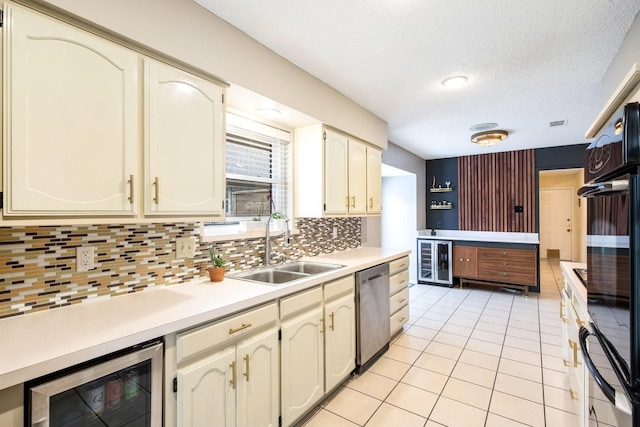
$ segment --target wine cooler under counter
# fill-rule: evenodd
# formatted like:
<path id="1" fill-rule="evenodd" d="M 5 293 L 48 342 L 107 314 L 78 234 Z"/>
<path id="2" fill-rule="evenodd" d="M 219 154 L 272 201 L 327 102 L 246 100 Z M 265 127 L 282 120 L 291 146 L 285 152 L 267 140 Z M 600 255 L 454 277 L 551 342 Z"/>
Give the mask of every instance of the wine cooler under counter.
<path id="1" fill-rule="evenodd" d="M 27 400 L 25 417 L 27 426 L 40 427 L 90 427 L 94 426 L 109 427 L 149 427 L 162 425 L 162 386 L 163 344 L 161 340 L 156 340 L 35 380 L 26 384 Z"/>
<path id="2" fill-rule="evenodd" d="M 417 242 L 418 258 L 418 283 L 452 285 L 453 281 L 452 266 L 451 262 L 452 258 L 452 241 L 418 238 Z"/>

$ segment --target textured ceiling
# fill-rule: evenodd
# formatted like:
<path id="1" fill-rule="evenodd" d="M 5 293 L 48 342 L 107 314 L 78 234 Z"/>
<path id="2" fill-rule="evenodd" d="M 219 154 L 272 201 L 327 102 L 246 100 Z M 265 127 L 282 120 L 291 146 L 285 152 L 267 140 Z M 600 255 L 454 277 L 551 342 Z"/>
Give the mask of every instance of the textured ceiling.
<path id="1" fill-rule="evenodd" d="M 388 122 L 390 141 L 425 159 L 583 143 L 585 132 L 610 94 L 601 94 L 600 83 L 640 8 L 639 0 L 322 0 L 195 0 L 215 14 Z M 469 142 L 471 125 L 492 121 L 511 133 L 506 142 L 492 147 L 478 147 Z M 447 76 L 466 75 L 470 80 L 462 89 L 447 89 L 440 84 Z M 549 121 L 567 120 L 566 126 L 550 128 Z"/>

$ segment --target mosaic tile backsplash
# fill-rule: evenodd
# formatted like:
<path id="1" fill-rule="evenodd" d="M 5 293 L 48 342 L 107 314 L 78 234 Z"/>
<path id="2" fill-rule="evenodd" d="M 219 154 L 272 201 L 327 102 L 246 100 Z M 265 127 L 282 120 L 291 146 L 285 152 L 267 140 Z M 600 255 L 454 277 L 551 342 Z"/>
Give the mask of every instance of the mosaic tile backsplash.
<path id="1" fill-rule="evenodd" d="M 0 318 L 61 307 L 94 298 L 115 296 L 139 291 L 156 286 L 176 285 L 207 274 L 206 269 L 209 265 L 207 244 L 202 243 L 197 247 L 195 259 L 175 259 L 174 242 L 177 237 L 199 236 L 199 225 L 195 223 L 168 223 L 164 224 L 146 224 L 12 227 L 0 227 Z M 301 234 L 292 235 L 289 247 L 285 247 L 282 236 L 271 237 L 273 261 L 278 263 L 285 257 L 290 260 L 359 247 L 361 239 L 361 218 L 298 218 L 295 223 Z M 264 237 L 216 242 L 215 249 L 227 262 L 227 271 L 233 271 L 254 268 L 263 265 L 265 241 Z M 86 272 L 76 272 L 76 250 L 77 246 L 93 246 L 95 250 L 95 268 Z M 333 226 L 338 228 L 338 239 L 332 239 Z"/>

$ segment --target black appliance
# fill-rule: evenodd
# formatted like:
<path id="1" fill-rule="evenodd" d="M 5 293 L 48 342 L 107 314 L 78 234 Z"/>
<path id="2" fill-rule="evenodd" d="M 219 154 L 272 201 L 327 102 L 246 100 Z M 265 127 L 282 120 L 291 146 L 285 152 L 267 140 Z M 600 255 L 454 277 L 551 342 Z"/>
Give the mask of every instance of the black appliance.
<path id="1" fill-rule="evenodd" d="M 639 179 L 640 159 L 640 108 L 638 103 L 629 103 L 619 110 L 609 124 L 586 149 L 584 168 L 586 186 L 578 190 L 578 195 L 587 197 L 587 304 L 590 317 L 589 324 L 580 328 L 580 344 L 586 365 L 592 377 L 604 394 L 618 409 L 613 411 L 618 425 L 640 427 L 640 183 Z"/>
<path id="2" fill-rule="evenodd" d="M 448 241 L 420 238 L 418 240 L 418 283 L 426 283 L 447 285 L 451 286 L 453 282 L 452 269 L 451 263 L 452 257 L 452 242 Z"/>

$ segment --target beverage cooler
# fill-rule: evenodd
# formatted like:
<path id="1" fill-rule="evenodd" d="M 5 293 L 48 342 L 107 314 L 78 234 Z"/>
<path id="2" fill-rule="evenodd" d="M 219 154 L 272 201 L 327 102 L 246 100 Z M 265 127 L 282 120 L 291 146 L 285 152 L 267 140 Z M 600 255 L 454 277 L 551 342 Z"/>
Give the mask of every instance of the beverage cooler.
<path id="1" fill-rule="evenodd" d="M 109 427 L 143 427 L 160 426 L 162 422 L 162 393 L 163 349 L 162 341 L 154 341 L 38 379 L 26 384 L 25 425 L 36 427 L 90 427 L 94 426 Z"/>
<path id="2" fill-rule="evenodd" d="M 452 255 L 452 241 L 428 239 L 418 239 L 418 283 L 427 283 L 453 285 L 452 267 L 451 263 Z"/>

